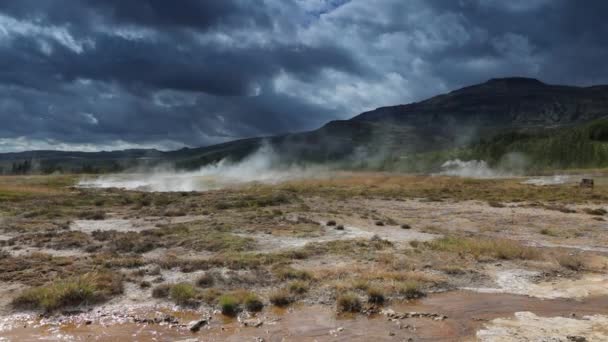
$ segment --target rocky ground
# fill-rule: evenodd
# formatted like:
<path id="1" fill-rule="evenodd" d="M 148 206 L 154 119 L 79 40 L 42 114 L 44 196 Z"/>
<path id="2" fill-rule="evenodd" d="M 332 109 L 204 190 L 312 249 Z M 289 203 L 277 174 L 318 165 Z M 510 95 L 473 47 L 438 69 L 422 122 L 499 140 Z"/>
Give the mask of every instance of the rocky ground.
<path id="1" fill-rule="evenodd" d="M 292 181 L 275 185 L 253 184 L 204 192 L 152 192 L 77 188 L 78 177 L 62 176 L 0 177 L 0 340 L 174 340 L 178 339 L 223 340 L 368 340 L 372 336 L 378 340 L 589 341 L 608 339 L 605 322 L 608 317 L 608 259 L 607 186 L 600 181 L 594 190 L 581 189 L 570 183 L 539 185 L 516 179 L 473 180 L 461 178 L 362 173 L 344 173 L 321 179 Z"/>

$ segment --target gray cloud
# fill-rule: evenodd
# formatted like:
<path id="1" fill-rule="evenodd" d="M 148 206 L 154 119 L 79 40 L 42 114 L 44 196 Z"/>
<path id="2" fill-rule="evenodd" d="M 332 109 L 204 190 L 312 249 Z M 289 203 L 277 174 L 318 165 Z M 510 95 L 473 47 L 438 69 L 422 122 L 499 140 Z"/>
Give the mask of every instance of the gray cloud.
<path id="1" fill-rule="evenodd" d="M 125 1 L 113 0 L 25 0 L 0 2 L 0 122 L 0 151 L 30 148 L 101 148 L 128 146 L 150 146 L 170 148 L 210 144 L 243 137 L 312 129 L 331 119 L 344 118 L 380 106 L 410 102 L 493 77 L 520 75 L 539 78 L 547 82 L 586 85 L 608 82 L 608 24 L 602 16 L 608 12 L 606 1 L 587 1 L 583 4 L 566 0 L 517 0 L 508 2 L 492 0 L 381 0 L 377 1 L 351 0 L 180 1 L 176 3 L 158 0 Z"/>

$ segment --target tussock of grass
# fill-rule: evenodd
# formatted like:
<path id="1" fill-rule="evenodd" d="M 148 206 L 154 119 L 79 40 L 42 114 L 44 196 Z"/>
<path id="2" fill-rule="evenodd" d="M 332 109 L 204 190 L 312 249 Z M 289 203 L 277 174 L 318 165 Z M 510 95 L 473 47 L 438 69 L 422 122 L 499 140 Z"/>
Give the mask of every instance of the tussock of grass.
<path id="1" fill-rule="evenodd" d="M 299 280 L 295 280 L 287 284 L 287 288 L 291 293 L 296 294 L 303 294 L 309 291 L 309 285 L 307 282 Z"/>
<path id="2" fill-rule="evenodd" d="M 353 288 L 358 290 L 367 291 L 370 287 L 370 283 L 366 280 L 360 279 L 358 279 L 354 281 L 352 286 Z"/>
<path id="3" fill-rule="evenodd" d="M 229 316 L 233 316 L 237 314 L 240 308 L 239 307 L 239 301 L 235 296 L 226 294 L 219 297 L 219 304 L 222 314 Z"/>
<path id="4" fill-rule="evenodd" d="M 489 257 L 506 260 L 519 259 L 527 260 L 532 259 L 539 259 L 542 255 L 538 250 L 531 247 L 523 246 L 514 241 L 505 239 L 464 238 L 458 237 L 445 237 L 424 243 L 430 249 L 469 255 L 471 255 L 476 258 Z"/>
<path id="5" fill-rule="evenodd" d="M 589 214 L 589 215 L 602 216 L 608 213 L 608 211 L 602 208 L 590 209 L 592 208 L 586 208 L 584 209 L 583 209 L 585 213 Z"/>
<path id="6" fill-rule="evenodd" d="M 289 305 L 289 304 L 294 301 L 289 292 L 283 289 L 282 289 L 274 291 L 270 294 L 269 299 L 270 301 L 273 305 L 281 307 Z"/>
<path id="7" fill-rule="evenodd" d="M 260 298 L 256 295 L 252 293 L 250 293 L 245 296 L 243 303 L 246 309 L 251 312 L 258 312 L 262 310 L 264 306 L 264 305 Z"/>
<path id="8" fill-rule="evenodd" d="M 162 284 L 155 286 L 152 290 L 152 297 L 157 298 L 167 298 L 171 289 L 171 284 Z"/>
<path id="9" fill-rule="evenodd" d="M 213 286 L 214 282 L 215 282 L 214 278 L 211 274 L 207 273 L 205 273 L 197 278 L 196 283 L 199 287 L 203 287 L 204 288 L 208 287 Z"/>
<path id="10" fill-rule="evenodd" d="M 84 211 L 78 214 L 79 219 L 90 220 L 104 220 L 106 216 L 105 212 L 98 210 L 95 210 L 91 211 Z"/>
<path id="11" fill-rule="evenodd" d="M 551 229 L 547 228 L 544 228 L 540 230 L 540 234 L 549 236 L 556 237 L 558 236 L 558 233 L 555 231 Z"/>
<path id="12" fill-rule="evenodd" d="M 298 270 L 291 267 L 280 267 L 274 270 L 275 275 L 281 280 L 309 280 L 312 278 L 312 274 L 305 270 Z"/>
<path id="13" fill-rule="evenodd" d="M 421 286 L 419 282 L 411 280 L 407 280 L 409 281 L 405 281 L 398 285 L 397 290 L 398 293 L 408 299 L 413 299 L 422 297 L 426 294 L 421 290 Z"/>
<path id="14" fill-rule="evenodd" d="M 241 196 L 236 198 L 219 202 L 215 204 L 216 209 L 222 210 L 226 209 L 243 208 L 255 208 L 281 205 L 290 203 L 295 195 L 289 195 L 285 193 L 274 193 L 270 194 L 261 194 Z"/>
<path id="15" fill-rule="evenodd" d="M 105 301 L 114 295 L 122 293 L 123 289 L 121 276 L 110 273 L 88 273 L 81 276 L 55 281 L 45 285 L 28 289 L 15 298 L 12 302 L 13 306 L 17 308 L 34 309 L 42 309 L 48 312 L 56 310 L 61 308 L 85 304 L 93 304 Z"/>
<path id="16" fill-rule="evenodd" d="M 573 255 L 569 254 L 562 254 L 557 257 L 557 261 L 560 266 L 573 271 L 581 271 L 586 268 L 586 264 L 584 259 L 582 256 L 574 254 Z"/>
<path id="17" fill-rule="evenodd" d="M 338 312 L 359 312 L 361 309 L 361 303 L 358 296 L 352 293 L 348 292 L 338 296 L 336 300 L 337 308 Z"/>
<path id="18" fill-rule="evenodd" d="M 171 287 L 169 292 L 169 296 L 176 304 L 181 305 L 192 305 L 199 294 L 197 289 L 191 284 L 187 283 L 179 283 L 172 286 Z"/>
<path id="19" fill-rule="evenodd" d="M 374 304 L 383 304 L 385 301 L 385 295 L 382 289 L 381 289 L 377 287 L 369 287 L 367 290 L 368 302 Z"/>

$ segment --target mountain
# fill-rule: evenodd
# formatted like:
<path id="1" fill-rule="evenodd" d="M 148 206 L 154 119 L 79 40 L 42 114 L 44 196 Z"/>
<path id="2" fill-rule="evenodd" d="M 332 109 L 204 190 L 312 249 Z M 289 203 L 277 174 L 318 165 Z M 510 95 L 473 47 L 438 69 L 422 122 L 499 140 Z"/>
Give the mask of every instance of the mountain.
<path id="1" fill-rule="evenodd" d="M 437 127 L 443 125 L 499 127 L 545 127 L 585 122 L 608 115 L 608 86 L 579 87 L 569 86 L 549 85 L 535 79 L 515 77 L 511 78 L 492 79 L 482 84 L 463 88 L 416 103 L 382 108 L 360 114 L 350 120 L 362 122 L 391 122 L 395 124 L 413 125 L 419 127 Z"/>
<path id="2" fill-rule="evenodd" d="M 88 153 L 80 152 L 37 151 L 0 154 L 0 168 L 9 173 L 22 162 L 31 161 L 30 167 L 46 172 L 54 170 L 107 172 L 137 166 L 146 167 L 168 162 L 180 168 L 191 169 L 226 158 L 238 160 L 256 150 L 264 142 L 270 143 L 285 163 L 302 162 L 336 163 L 342 167 L 385 167 L 398 164 L 394 161 L 406 160 L 410 164 L 418 162 L 417 156 L 433 156 L 433 162 L 424 166 L 435 165 L 445 156 L 476 155 L 470 151 L 481 151 L 481 144 L 493 151 L 501 146 L 488 148 L 488 144 L 504 141 L 496 138 L 507 136 L 523 138 L 550 136 L 554 132 L 576 129 L 590 122 L 608 117 L 608 86 L 581 87 L 546 84 L 536 79 L 517 77 L 492 79 L 481 84 L 466 87 L 422 101 L 403 105 L 383 107 L 357 115 L 351 119 L 331 121 L 317 130 L 262 138 L 244 139 L 211 146 L 166 152 L 154 150 L 132 150 Z M 559 159 L 559 149 L 554 156 Z M 496 160 L 500 156 L 490 156 Z"/>

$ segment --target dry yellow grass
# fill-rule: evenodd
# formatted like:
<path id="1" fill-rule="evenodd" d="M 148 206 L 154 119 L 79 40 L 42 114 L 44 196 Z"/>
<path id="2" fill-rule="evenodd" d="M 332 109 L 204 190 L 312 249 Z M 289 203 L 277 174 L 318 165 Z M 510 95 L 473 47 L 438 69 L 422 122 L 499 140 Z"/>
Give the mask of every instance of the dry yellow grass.
<path id="1" fill-rule="evenodd" d="M 478 200 L 500 202 L 534 201 L 581 202 L 591 201 L 596 202 L 608 199 L 607 192 L 608 184 L 598 184 L 593 192 L 568 184 L 540 187 L 523 184 L 521 179 L 475 179 L 439 176 L 409 175 L 386 173 L 341 173 L 332 178 L 299 180 L 286 183 L 280 186 L 284 189 L 296 192 L 316 194 L 335 197 L 361 196 L 366 197 L 401 198 L 425 198 L 433 200 L 451 199 L 456 200 Z"/>

